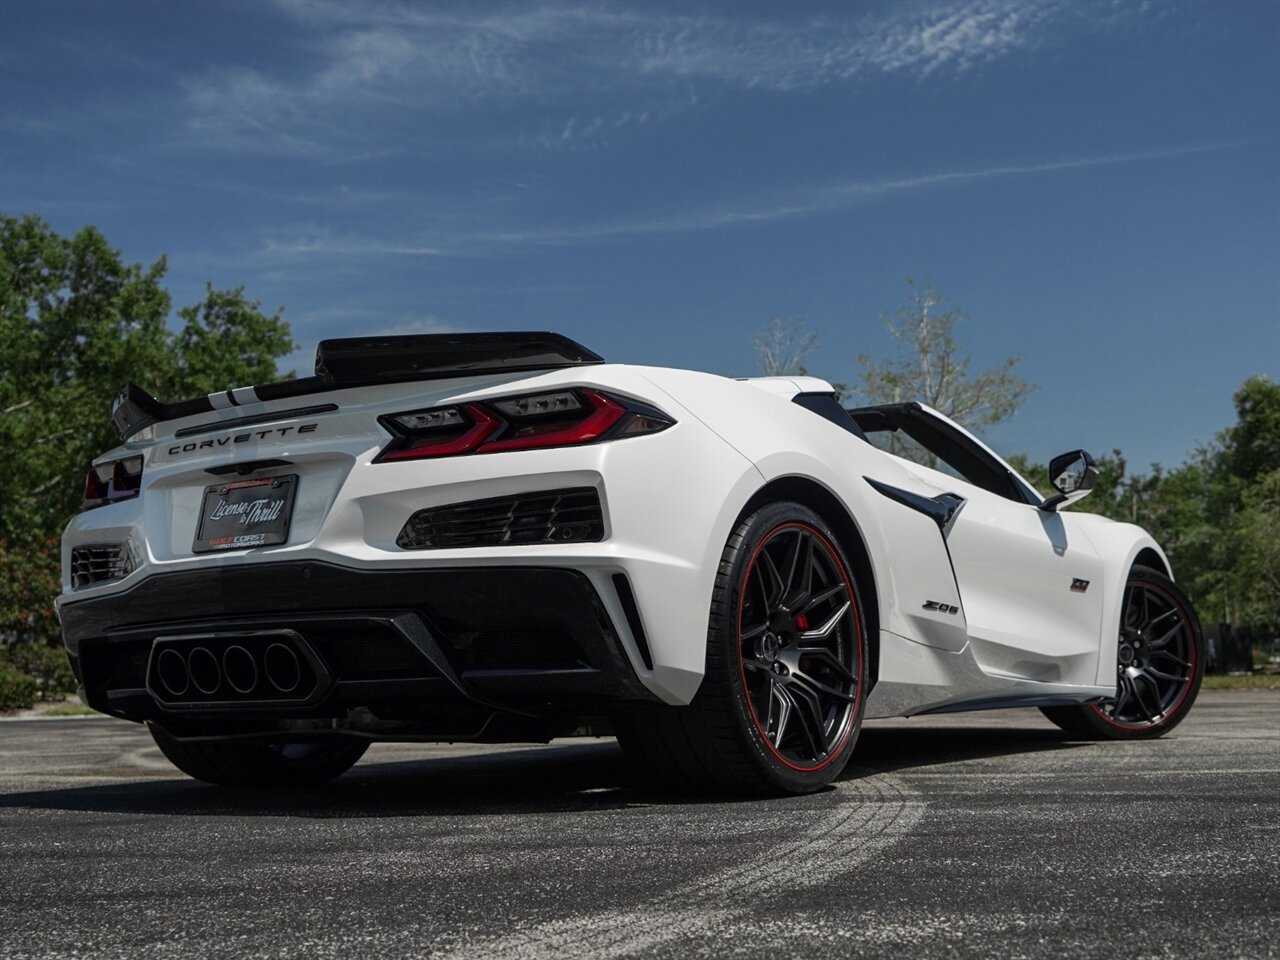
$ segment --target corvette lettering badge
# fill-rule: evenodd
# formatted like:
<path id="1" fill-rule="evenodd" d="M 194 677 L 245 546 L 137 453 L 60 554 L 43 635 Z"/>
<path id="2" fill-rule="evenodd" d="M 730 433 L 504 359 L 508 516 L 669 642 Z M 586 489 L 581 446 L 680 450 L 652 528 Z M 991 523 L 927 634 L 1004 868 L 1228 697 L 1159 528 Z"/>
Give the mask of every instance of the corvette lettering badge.
<path id="1" fill-rule="evenodd" d="M 201 450 L 213 450 L 238 444 L 286 438 L 290 433 L 301 434 L 313 433 L 318 429 L 319 423 L 307 423 L 296 427 L 291 426 L 252 431 L 205 440 L 173 445 L 167 451 L 169 457 Z"/>

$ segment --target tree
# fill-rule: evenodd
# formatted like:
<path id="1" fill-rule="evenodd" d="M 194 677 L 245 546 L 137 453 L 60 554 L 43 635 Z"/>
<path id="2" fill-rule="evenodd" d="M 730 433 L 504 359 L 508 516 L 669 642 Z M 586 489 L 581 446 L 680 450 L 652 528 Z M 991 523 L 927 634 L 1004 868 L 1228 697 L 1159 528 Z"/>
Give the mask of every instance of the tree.
<path id="1" fill-rule="evenodd" d="M 1280 468 L 1261 475 L 1257 483 L 1247 490 L 1242 497 L 1242 508 L 1236 519 L 1235 531 L 1239 541 L 1238 572 L 1244 616 L 1253 623 L 1275 624 L 1280 617 L 1277 613 L 1280 608 Z"/>
<path id="2" fill-rule="evenodd" d="M 1280 384 L 1264 376 L 1251 376 L 1235 392 L 1234 399 L 1237 412 L 1237 423 L 1228 430 L 1223 440 L 1225 447 L 1225 467 L 1230 474 L 1245 484 L 1257 483 L 1263 475 L 1280 469 Z"/>
<path id="3" fill-rule="evenodd" d="M 57 632 L 49 606 L 57 581 L 57 549 L 48 549 L 79 507 L 89 461 L 120 443 L 109 421 L 110 402 L 121 383 L 133 381 L 166 400 L 276 379 L 276 360 L 295 348 L 280 311 L 267 315 L 239 288 L 223 291 L 209 286 L 201 303 L 178 310 L 179 330 L 169 329 L 171 297 L 162 285 L 167 263 L 163 257 L 148 266 L 126 262 L 95 227 L 86 227 L 71 236 L 60 236 L 37 216 L 12 217 L 0 214 L 0 448 L 5 452 L 6 482 L 0 486 L 0 564 L 7 581 L 0 595 L 0 634 L 48 636 Z"/>
<path id="4" fill-rule="evenodd" d="M 276 360 L 296 348 L 280 310 L 270 316 L 259 312 L 260 302 L 245 298 L 243 287 L 221 292 L 207 283 L 205 299 L 200 304 L 180 309 L 177 314 L 185 324 L 174 339 L 175 359 L 171 392 L 175 395 L 196 395 L 279 379 Z"/>
<path id="5" fill-rule="evenodd" d="M 90 459 L 115 444 L 106 414 L 117 385 L 143 372 L 169 368 L 165 322 L 171 299 L 159 283 L 166 267 L 163 257 L 150 266 L 126 265 L 96 229 L 88 226 L 71 238 L 60 237 L 37 217 L 0 217 L 0 441 L 6 454 L 6 483 L 0 486 L 0 534 L 19 539 L 55 535 L 79 502 L 79 487 Z"/>
<path id="6" fill-rule="evenodd" d="M 817 333 L 805 329 L 805 320 L 801 317 L 785 318 L 775 317 L 770 319 L 767 328 L 763 333 L 752 336 L 751 341 L 759 356 L 758 363 L 764 376 L 781 376 L 804 375 L 808 372 L 804 365 L 805 358 L 817 348 L 819 338 Z"/>
<path id="7" fill-rule="evenodd" d="M 893 315 L 882 314 L 881 321 L 903 349 L 903 356 L 877 363 L 868 354 L 859 355 L 861 393 L 872 404 L 921 401 L 974 431 L 1005 421 L 1016 411 L 1033 387 L 1012 372 L 1021 359 L 1016 355 L 972 377 L 968 372 L 970 358 L 955 341 L 955 326 L 967 316 L 954 308 L 938 310 L 943 298 L 927 284 L 921 289 L 908 277 L 908 303 Z"/>

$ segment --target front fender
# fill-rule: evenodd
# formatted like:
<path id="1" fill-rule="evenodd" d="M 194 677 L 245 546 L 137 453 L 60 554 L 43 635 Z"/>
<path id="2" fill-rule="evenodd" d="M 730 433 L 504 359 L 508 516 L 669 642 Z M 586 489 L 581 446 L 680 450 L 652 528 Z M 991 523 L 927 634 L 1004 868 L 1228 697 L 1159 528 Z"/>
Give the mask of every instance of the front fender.
<path id="1" fill-rule="evenodd" d="M 1101 686 L 1114 686 L 1124 593 L 1129 573 L 1141 555 L 1149 551 L 1154 553 L 1172 577 L 1172 569 L 1163 550 L 1149 533 L 1138 525 L 1116 522 L 1094 514 L 1066 512 L 1061 515 L 1068 520 L 1091 542 L 1102 561 L 1105 574 L 1101 586 L 1104 591 L 1097 682 Z"/>

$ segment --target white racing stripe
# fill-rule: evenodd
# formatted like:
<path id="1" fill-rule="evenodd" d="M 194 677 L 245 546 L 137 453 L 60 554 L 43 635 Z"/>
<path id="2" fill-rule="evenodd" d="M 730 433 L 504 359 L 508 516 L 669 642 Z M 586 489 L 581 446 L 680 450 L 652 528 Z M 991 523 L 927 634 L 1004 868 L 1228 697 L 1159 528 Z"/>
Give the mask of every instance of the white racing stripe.
<path id="1" fill-rule="evenodd" d="M 459 945 L 449 951 L 429 954 L 439 960 L 460 960 L 483 957 L 487 960 L 549 960 L 568 956 L 604 960 L 631 955 L 666 942 L 697 937 L 730 923 L 750 909 L 750 902 L 775 899 L 778 890 L 817 886 L 841 875 L 873 857 L 912 831 L 922 818 L 926 804 L 903 781 L 891 775 L 881 774 L 837 785 L 839 799 L 833 804 L 813 807 L 815 820 L 795 837 L 764 849 L 747 861 L 673 889 L 646 902 L 644 909 L 612 911 L 544 923 L 518 933 Z"/>

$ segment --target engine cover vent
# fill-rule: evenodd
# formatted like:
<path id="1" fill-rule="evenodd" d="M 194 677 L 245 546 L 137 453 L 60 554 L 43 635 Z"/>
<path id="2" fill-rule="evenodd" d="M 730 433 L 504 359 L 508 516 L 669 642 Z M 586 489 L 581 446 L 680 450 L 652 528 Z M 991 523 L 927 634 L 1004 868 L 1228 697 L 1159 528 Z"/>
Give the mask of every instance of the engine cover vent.
<path id="1" fill-rule="evenodd" d="M 598 542 L 604 539 L 603 513 L 597 489 L 589 487 L 579 487 L 485 499 L 421 510 L 411 516 L 396 539 L 402 549 L 414 550 L 552 543 Z"/>

